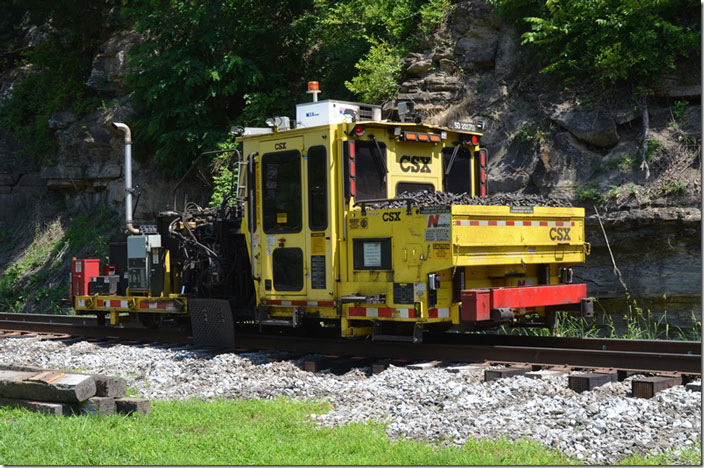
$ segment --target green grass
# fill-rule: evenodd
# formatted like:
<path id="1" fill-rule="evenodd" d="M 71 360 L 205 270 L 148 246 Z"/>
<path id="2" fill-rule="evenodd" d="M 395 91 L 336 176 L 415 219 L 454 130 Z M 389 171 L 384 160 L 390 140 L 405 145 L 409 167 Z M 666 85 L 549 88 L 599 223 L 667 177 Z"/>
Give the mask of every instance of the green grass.
<path id="1" fill-rule="evenodd" d="M 678 455 L 674 451 L 662 454 L 633 455 L 618 462 L 619 465 L 675 465 L 675 464 L 691 466 L 701 466 L 702 462 L 701 449 L 701 439 L 690 447 L 682 449 Z"/>
<path id="2" fill-rule="evenodd" d="M 326 412 L 330 405 L 322 402 L 301 402 L 280 399 L 272 401 L 258 400 L 204 402 L 196 400 L 181 402 L 154 402 L 150 416 L 72 417 L 50 417 L 15 409 L 0 409 L 0 464 L 39 464 L 43 465 L 154 464 L 194 465 L 199 464 L 266 464 L 289 465 L 301 464 L 420 465 L 569 464 L 575 461 L 534 441 L 471 441 L 462 447 L 442 447 L 413 441 L 392 441 L 385 435 L 382 424 L 351 424 L 338 428 L 316 428 L 308 419 L 309 414 Z"/>

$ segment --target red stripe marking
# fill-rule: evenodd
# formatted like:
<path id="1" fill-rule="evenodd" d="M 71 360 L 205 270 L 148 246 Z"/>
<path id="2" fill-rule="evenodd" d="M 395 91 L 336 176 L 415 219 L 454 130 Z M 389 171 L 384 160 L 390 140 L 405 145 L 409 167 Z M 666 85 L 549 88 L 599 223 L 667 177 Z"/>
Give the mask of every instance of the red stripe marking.
<path id="1" fill-rule="evenodd" d="M 479 221 L 477 220 L 470 220 L 470 226 L 477 226 L 479 225 Z"/>
<path id="2" fill-rule="evenodd" d="M 546 221 L 540 221 L 540 226 L 548 226 L 548 222 Z"/>
<path id="3" fill-rule="evenodd" d="M 144 301 L 140 301 L 139 306 L 141 308 L 148 308 L 148 302 Z"/>
<path id="4" fill-rule="evenodd" d="M 391 318 L 393 315 L 393 309 L 389 308 L 379 308 L 378 311 L 378 317 Z"/>
<path id="5" fill-rule="evenodd" d="M 349 310 L 349 316 L 355 316 L 362 317 L 366 316 L 366 308 L 355 307 L 351 307 Z"/>
<path id="6" fill-rule="evenodd" d="M 325 307 L 333 307 L 334 305 L 334 301 L 319 301 L 318 304 L 318 306 Z"/>
<path id="7" fill-rule="evenodd" d="M 429 317 L 432 318 L 437 318 L 438 316 L 438 309 L 436 308 L 432 308 L 434 309 L 429 309 Z"/>
<path id="8" fill-rule="evenodd" d="M 489 220 L 488 223 L 489 226 L 495 226 L 497 225 L 497 221 L 495 220 Z"/>
<path id="9" fill-rule="evenodd" d="M 166 307 L 166 302 L 161 301 L 157 303 L 157 309 L 165 309 Z"/>
<path id="10" fill-rule="evenodd" d="M 267 300 L 266 303 L 272 305 L 281 305 L 281 301 L 279 300 Z"/>
<path id="11" fill-rule="evenodd" d="M 511 221 L 507 220 L 506 223 L 507 226 L 513 226 L 515 225 L 514 221 Z"/>
<path id="12" fill-rule="evenodd" d="M 461 224 L 461 220 L 460 222 L 459 220 L 455 222 L 455 225 L 460 226 Z"/>
<path id="13" fill-rule="evenodd" d="M 292 301 L 291 304 L 297 306 L 307 306 L 307 301 Z"/>

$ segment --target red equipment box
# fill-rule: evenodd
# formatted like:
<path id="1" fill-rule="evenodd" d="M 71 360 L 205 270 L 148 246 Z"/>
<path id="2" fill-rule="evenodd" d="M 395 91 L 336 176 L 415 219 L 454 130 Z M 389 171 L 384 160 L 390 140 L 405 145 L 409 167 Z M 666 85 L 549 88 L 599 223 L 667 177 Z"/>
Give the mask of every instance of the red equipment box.
<path id="1" fill-rule="evenodd" d="M 463 290 L 461 293 L 461 320 L 470 322 L 481 321 L 490 319 L 490 290 L 486 289 L 473 289 L 471 290 Z"/>
<path id="2" fill-rule="evenodd" d="M 76 259 L 74 256 L 72 260 L 70 294 L 71 298 L 78 295 L 87 295 L 90 278 L 100 276 L 100 259 Z"/>

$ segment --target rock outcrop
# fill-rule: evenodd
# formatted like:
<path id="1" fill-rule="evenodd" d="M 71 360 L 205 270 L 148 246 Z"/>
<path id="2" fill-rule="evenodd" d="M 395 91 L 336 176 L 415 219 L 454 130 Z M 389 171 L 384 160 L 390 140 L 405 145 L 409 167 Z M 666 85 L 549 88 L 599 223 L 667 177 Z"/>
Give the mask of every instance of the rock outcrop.
<path id="1" fill-rule="evenodd" d="M 600 208 L 615 257 L 632 293 L 657 310 L 671 309 L 698 310 L 701 303 L 700 208 L 701 86 L 685 76 L 666 76 L 649 104 L 650 127 L 647 159 L 650 177 L 641 168 L 642 111 L 628 90 L 605 90 L 580 87 L 569 88 L 547 75 L 540 74 L 531 47 L 520 46 L 520 38 L 513 27 L 505 24 L 483 0 L 471 0 L 458 3 L 440 31 L 424 42 L 424 50 L 408 55 L 398 100 L 412 100 L 428 122 L 446 126 L 453 120 L 483 121 L 485 131 L 480 143 L 489 151 L 489 193 L 516 192 L 571 198 L 587 208 L 587 239 L 594 247 L 586 265 L 576 269 L 587 282 L 592 295 L 617 301 L 624 297 L 623 289 L 613 273 L 613 267 L 590 203 L 605 202 Z"/>

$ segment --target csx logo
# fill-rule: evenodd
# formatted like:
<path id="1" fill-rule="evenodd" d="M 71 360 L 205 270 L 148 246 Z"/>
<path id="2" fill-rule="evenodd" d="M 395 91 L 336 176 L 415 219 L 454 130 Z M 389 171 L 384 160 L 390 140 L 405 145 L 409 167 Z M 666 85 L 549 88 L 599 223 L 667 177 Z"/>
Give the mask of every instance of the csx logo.
<path id="1" fill-rule="evenodd" d="M 571 240 L 569 233 L 570 233 L 570 228 L 551 228 L 549 232 L 549 236 L 552 241 L 567 241 Z"/>
<path id="2" fill-rule="evenodd" d="M 400 221 L 400 212 L 384 212 L 382 216 L 383 221 L 387 222 L 391 222 Z"/>
<path id="3" fill-rule="evenodd" d="M 403 172 L 424 173 L 430 173 L 431 171 L 428 165 L 431 161 L 430 157 L 413 156 L 403 155 L 400 160 L 400 167 Z"/>
<path id="4" fill-rule="evenodd" d="M 281 150 L 286 149 L 286 143 L 284 142 L 280 142 L 282 143 L 276 143 L 274 146 L 275 149 L 277 150 Z"/>

